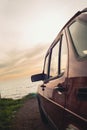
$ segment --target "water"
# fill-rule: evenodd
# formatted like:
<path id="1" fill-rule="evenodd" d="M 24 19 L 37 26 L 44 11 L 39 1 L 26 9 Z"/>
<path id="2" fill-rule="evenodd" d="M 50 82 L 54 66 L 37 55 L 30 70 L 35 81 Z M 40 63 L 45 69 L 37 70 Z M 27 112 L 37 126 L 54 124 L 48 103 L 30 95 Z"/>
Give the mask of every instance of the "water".
<path id="1" fill-rule="evenodd" d="M 29 77 L 25 77 L 25 78 L 18 79 L 14 79 L 6 81 L 0 81 L 0 92 L 1 98 L 6 98 L 19 99 L 26 95 L 30 93 L 36 93 L 37 92 L 38 84 L 39 83 L 34 82 L 36 83 L 32 83 Z"/>

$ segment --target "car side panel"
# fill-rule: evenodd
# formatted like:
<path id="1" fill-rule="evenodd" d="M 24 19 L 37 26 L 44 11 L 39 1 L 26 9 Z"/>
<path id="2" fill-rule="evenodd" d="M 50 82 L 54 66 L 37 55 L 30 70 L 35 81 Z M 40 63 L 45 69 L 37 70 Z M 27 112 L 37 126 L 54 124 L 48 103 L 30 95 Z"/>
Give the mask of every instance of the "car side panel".
<path id="1" fill-rule="evenodd" d="M 87 68 L 86 70 L 87 66 L 87 59 L 78 59 L 80 58 L 76 56 L 71 42 L 69 37 L 68 36 L 69 50 L 69 75 L 68 79 L 67 90 L 68 90 L 66 96 L 66 101 L 65 118 L 65 129 L 72 130 L 70 129 L 77 130 L 87 130 L 87 100 L 82 99 L 84 100 L 79 99 L 78 94 L 80 88 L 87 88 Z"/>

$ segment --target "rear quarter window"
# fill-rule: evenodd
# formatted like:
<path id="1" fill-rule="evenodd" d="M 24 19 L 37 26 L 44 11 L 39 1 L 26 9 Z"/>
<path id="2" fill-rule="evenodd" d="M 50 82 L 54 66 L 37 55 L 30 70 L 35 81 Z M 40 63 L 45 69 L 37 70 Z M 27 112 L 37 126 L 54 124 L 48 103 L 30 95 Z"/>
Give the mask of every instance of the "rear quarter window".
<path id="1" fill-rule="evenodd" d="M 72 41 L 75 49 L 79 57 L 83 57 L 87 56 L 87 23 L 82 21 L 78 21 L 74 22 L 71 26 L 70 24 L 69 30 Z"/>

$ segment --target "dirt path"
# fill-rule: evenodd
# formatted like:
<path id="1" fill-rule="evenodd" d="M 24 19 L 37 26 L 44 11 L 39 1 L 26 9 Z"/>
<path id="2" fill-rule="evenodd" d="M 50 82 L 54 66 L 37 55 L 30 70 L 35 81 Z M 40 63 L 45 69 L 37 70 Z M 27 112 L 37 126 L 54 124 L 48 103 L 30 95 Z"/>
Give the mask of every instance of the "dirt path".
<path id="1" fill-rule="evenodd" d="M 51 130 L 51 127 L 50 129 L 49 125 L 42 124 L 44 123 L 42 122 L 38 108 L 38 105 L 36 97 L 35 98 L 29 99 L 19 111 L 16 116 L 12 130 Z"/>

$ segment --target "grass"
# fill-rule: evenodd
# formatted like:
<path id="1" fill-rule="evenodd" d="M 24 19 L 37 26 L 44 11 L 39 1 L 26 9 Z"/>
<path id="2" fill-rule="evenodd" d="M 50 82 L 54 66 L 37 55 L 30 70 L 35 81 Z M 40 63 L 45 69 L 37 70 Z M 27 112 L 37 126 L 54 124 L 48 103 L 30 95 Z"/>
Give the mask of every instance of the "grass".
<path id="1" fill-rule="evenodd" d="M 31 98 L 35 97 L 37 95 L 34 93 L 32 93 L 26 96 L 21 99 L 14 100 L 12 99 L 3 99 L 5 98 L 1 99 L 0 100 L 0 130 L 10 130 L 12 122 L 12 121 L 14 118 L 16 114 L 20 107 L 21 108 L 23 106 L 24 102 L 30 99 Z"/>

